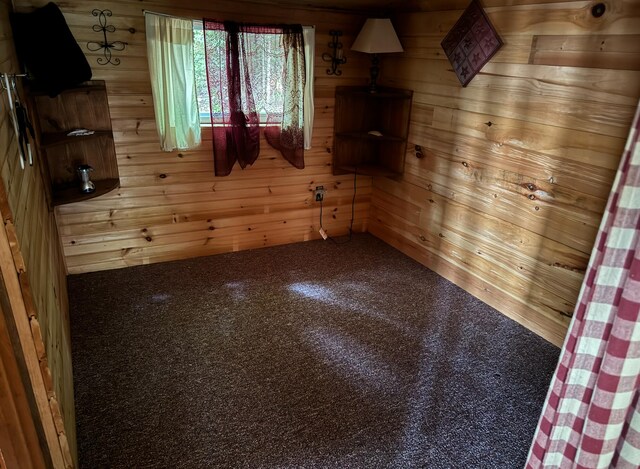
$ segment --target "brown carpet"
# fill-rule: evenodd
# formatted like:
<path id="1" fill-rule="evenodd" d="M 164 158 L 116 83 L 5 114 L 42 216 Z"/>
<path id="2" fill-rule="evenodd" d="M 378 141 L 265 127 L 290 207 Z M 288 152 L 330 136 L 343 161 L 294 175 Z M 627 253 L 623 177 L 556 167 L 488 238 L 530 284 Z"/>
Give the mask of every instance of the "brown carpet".
<path id="1" fill-rule="evenodd" d="M 523 465 L 559 350 L 439 276 L 369 235 L 356 235 L 351 243 L 340 245 L 319 241 L 69 277 L 79 456 L 82 468 L 519 468 Z"/>

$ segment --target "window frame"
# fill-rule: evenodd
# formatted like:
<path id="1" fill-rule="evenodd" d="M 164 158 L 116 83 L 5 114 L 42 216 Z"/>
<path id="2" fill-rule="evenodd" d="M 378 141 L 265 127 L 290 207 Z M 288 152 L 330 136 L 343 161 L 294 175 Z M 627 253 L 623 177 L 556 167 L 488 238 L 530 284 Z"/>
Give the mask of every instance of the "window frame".
<path id="1" fill-rule="evenodd" d="M 202 45 L 203 53 L 206 54 L 204 43 L 204 27 L 203 20 L 197 20 L 192 20 L 194 53 L 194 63 L 196 59 L 196 47 Z M 202 112 L 198 98 L 198 108 L 200 120 L 200 127 L 221 127 L 227 125 L 222 122 L 211 122 L 211 114 L 210 107 L 208 112 Z M 314 65 L 315 62 L 315 52 L 314 48 L 305 48 L 305 62 L 311 60 Z M 259 127 L 265 127 L 268 125 L 273 125 L 278 123 L 271 123 L 267 124 L 267 112 L 259 112 L 260 123 Z M 196 72 L 194 74 L 196 81 L 196 91 L 199 95 L 198 91 L 199 87 L 198 82 L 202 77 Z M 304 25 L 303 28 L 312 29 L 315 36 L 315 25 Z M 204 84 L 207 88 L 208 94 L 208 86 L 206 72 L 206 63 L 205 68 Z M 201 40 L 196 39 L 197 31 L 202 33 Z M 309 99 L 313 102 L 313 90 L 311 87 Z M 313 76 L 306 78 L 313 80 Z M 305 93 L 308 93 L 305 86 Z M 313 65 L 309 69 L 313 70 Z M 310 50 L 311 54 L 307 54 Z M 310 59 L 307 55 L 311 55 Z"/>

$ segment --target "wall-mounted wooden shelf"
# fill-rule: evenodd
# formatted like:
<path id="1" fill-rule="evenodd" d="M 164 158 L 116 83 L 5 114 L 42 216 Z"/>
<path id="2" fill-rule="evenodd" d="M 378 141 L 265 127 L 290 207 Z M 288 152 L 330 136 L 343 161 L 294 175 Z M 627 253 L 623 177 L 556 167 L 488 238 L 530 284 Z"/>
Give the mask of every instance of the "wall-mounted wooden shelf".
<path id="1" fill-rule="evenodd" d="M 338 174 L 337 171 L 340 171 L 340 174 L 351 173 L 356 173 L 362 175 L 377 177 L 393 177 L 400 176 L 402 172 L 395 171 L 387 169 L 375 164 L 361 164 L 356 166 L 348 165 L 342 165 L 334 168 L 334 174 Z"/>
<path id="2" fill-rule="evenodd" d="M 43 133 L 41 136 L 41 146 L 46 147 L 77 142 L 84 140 L 97 138 L 103 136 L 108 136 L 112 135 L 111 131 L 94 131 L 94 133 L 89 135 L 70 136 L 67 132 Z"/>
<path id="3" fill-rule="evenodd" d="M 344 138 L 363 139 L 380 142 L 389 141 L 394 141 L 398 142 L 401 141 L 405 141 L 405 138 L 401 136 L 385 135 L 373 135 L 366 132 L 339 132 L 335 134 L 339 137 Z"/>
<path id="4" fill-rule="evenodd" d="M 377 93 L 370 93 L 368 88 L 356 87 L 336 87 L 333 165 L 333 174 L 359 173 L 365 175 L 395 177 L 403 174 L 411 105 L 412 91 L 392 88 L 380 88 Z"/>
<path id="5" fill-rule="evenodd" d="M 37 91 L 29 91 L 30 107 L 33 117 L 39 156 L 44 160 L 41 166 L 44 181 L 49 181 L 48 199 L 50 206 L 65 204 L 97 197 L 119 187 L 119 177 L 106 89 L 104 81 L 90 81 L 76 87 L 64 91 L 53 99 Z M 81 165 L 90 165 L 93 169 L 90 177 L 97 189 L 91 193 L 81 193 L 77 168 Z M 71 136 L 68 133 L 79 129 L 85 129 L 95 132 L 89 135 Z"/>
<path id="6" fill-rule="evenodd" d="M 67 187 L 62 185 L 58 185 L 54 194 L 53 205 L 61 205 L 91 199 L 107 193 L 119 187 L 119 179 L 103 179 L 101 180 L 93 180 L 95 187 L 95 191 L 91 193 L 83 193 L 78 190 L 78 184 L 74 182 Z"/>

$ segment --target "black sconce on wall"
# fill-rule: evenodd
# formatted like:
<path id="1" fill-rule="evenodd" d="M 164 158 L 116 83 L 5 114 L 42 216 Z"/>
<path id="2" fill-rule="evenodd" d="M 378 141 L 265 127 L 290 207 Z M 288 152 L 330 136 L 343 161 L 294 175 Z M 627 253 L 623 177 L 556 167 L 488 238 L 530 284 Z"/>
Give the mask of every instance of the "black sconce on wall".
<path id="1" fill-rule="evenodd" d="M 342 36 L 342 32 L 338 30 L 330 30 L 329 34 L 332 38 L 328 45 L 331 50 L 331 53 L 323 53 L 322 57 L 323 61 L 331 63 L 331 68 L 327 69 L 327 74 L 340 76 L 343 72 L 337 68 L 338 66 L 346 63 L 347 61 L 343 54 L 343 46 L 339 39 L 340 36 Z"/>

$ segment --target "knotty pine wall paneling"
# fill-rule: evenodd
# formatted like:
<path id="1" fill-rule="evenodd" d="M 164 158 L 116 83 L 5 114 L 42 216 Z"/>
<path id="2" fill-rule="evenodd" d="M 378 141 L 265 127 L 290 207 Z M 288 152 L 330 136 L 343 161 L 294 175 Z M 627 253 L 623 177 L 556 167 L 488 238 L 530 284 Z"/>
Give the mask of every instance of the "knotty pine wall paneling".
<path id="1" fill-rule="evenodd" d="M 0 117 L 0 211 L 3 223 L 2 238 L 7 240 L 7 250 L 0 250 L 2 261 L 3 290 L 8 296 L 8 308 L 3 308 L 5 313 L 19 315 L 15 322 L 22 341 L 23 350 L 34 352 L 31 361 L 29 356 L 22 357 L 29 371 L 45 437 L 51 453 L 51 459 L 55 467 L 70 467 L 75 457 L 75 421 L 65 266 L 54 216 L 48 209 L 37 158 L 33 167 L 27 165 L 24 170 L 20 168 L 16 138 L 7 113 L 8 103 L 3 92 Z M 20 70 L 15 54 L 9 21 L 10 0 L 0 0 L 0 72 L 17 74 Z"/>
<path id="2" fill-rule="evenodd" d="M 506 44 L 465 89 L 460 86 L 439 44 L 469 2 L 456 0 L 440 10 L 398 14 L 393 18 L 406 52 L 383 57 L 381 77 L 384 84 L 414 89 L 414 101 L 404 178 L 398 181 L 377 177 L 373 184 L 370 231 L 557 345 L 563 342 L 640 93 L 640 0 L 604 1 L 606 12 L 600 19 L 590 15 L 595 1 L 558 2 L 487 0 L 481 3 Z"/>
<path id="3" fill-rule="evenodd" d="M 12 467 L 28 469 L 45 468 L 45 461 L 43 453 L 40 447 L 35 423 L 30 409 L 28 393 L 23 383 L 17 359 L 14 351 L 13 344 L 5 318 L 7 314 L 0 305 L 0 449 L 0 468 Z M 0 288 L 0 297 L 7 293 Z"/>
<path id="4" fill-rule="evenodd" d="M 323 225 L 332 236 L 346 234 L 351 217 L 353 176 L 332 176 L 331 165 L 334 91 L 336 85 L 365 84 L 368 73 L 367 57 L 362 54 L 349 54 L 349 62 L 341 67 L 343 75 L 339 77 L 326 75 L 327 64 L 319 58 L 328 48 L 330 28 L 344 31 L 343 42 L 348 47 L 364 20 L 361 16 L 346 13 L 300 8 L 284 8 L 246 2 L 194 0 L 180 4 L 168 0 L 146 1 L 121 0 L 105 1 L 94 4 L 73 0 L 58 3 L 76 39 L 87 55 L 93 71 L 93 79 L 106 79 L 121 183 L 121 188 L 107 195 L 84 202 L 57 207 L 56 214 L 68 270 L 72 274 L 287 243 L 319 238 L 319 206 L 311 197 L 316 184 L 326 187 Z M 312 149 L 305 152 L 305 170 L 294 169 L 262 139 L 258 162 L 244 170 L 236 166 L 229 177 L 214 178 L 210 130 L 203 129 L 204 143 L 197 150 L 167 153 L 161 151 L 155 125 L 150 81 L 147 63 L 143 9 L 197 19 L 204 17 L 257 22 L 296 22 L 316 25 L 315 107 L 316 111 Z M 129 43 L 123 52 L 113 52 L 121 61 L 119 66 L 97 64 L 98 54 L 86 50 L 87 41 L 102 39 L 91 29 L 97 20 L 91 13 L 93 8 L 110 9 L 114 14 L 107 20 L 117 28 L 108 38 Z M 367 231 L 372 179 L 358 176 L 354 231 Z M 17 0 L 17 9 L 26 10 L 46 4 L 46 0 L 31 1 Z"/>

